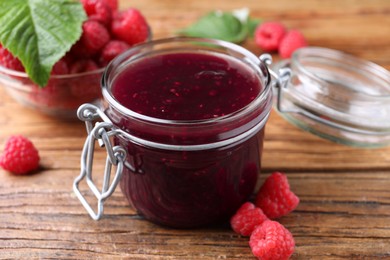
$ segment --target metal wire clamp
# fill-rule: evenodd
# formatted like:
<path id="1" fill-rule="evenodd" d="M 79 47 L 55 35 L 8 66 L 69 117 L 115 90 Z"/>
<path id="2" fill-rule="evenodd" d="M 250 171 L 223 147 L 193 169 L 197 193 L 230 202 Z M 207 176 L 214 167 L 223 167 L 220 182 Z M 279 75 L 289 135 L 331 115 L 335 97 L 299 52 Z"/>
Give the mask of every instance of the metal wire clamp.
<path id="1" fill-rule="evenodd" d="M 93 105 L 89 104 L 85 104 L 79 108 L 77 114 L 80 120 L 85 122 L 88 135 L 84 144 L 81 157 L 81 168 L 80 175 L 74 180 L 73 189 L 76 195 L 89 214 L 94 220 L 98 220 L 102 217 L 104 208 L 104 202 L 114 191 L 119 182 L 121 177 L 126 156 L 127 156 L 125 149 L 120 146 L 113 146 L 109 138 L 117 134 L 111 122 L 105 114 L 100 109 Z M 106 162 L 102 187 L 100 191 L 94 183 L 92 177 L 92 167 L 96 141 L 98 141 L 100 147 L 105 147 L 107 152 Z M 87 184 L 97 199 L 97 212 L 93 209 L 79 189 L 79 183 L 85 178 Z M 112 167 L 113 165 L 116 166 L 116 171 L 110 186 Z M 99 118 L 104 122 L 96 122 L 95 127 L 92 123 Z"/>
<path id="2" fill-rule="evenodd" d="M 276 72 L 269 68 L 272 62 L 272 56 L 267 53 L 260 55 L 259 59 L 267 65 L 269 73 L 275 80 L 276 81 L 271 80 L 272 88 L 276 90 L 277 92 L 277 98 L 276 107 L 279 112 L 286 113 L 296 113 L 301 112 L 297 110 L 292 108 L 286 108 L 282 107 L 283 93 L 288 87 L 288 83 L 291 78 L 292 74 L 291 70 L 289 68 L 285 68 L 281 69 L 277 72 Z"/>

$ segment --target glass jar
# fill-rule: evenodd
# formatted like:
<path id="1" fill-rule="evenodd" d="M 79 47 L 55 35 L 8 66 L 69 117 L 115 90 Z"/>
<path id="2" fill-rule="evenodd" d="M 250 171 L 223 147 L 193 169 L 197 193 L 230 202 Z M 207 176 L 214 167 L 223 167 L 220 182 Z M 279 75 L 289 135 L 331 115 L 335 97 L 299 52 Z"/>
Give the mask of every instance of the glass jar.
<path id="1" fill-rule="evenodd" d="M 78 117 L 85 122 L 89 133 L 83 149 L 81 174 L 75 181 L 73 189 L 93 219 L 99 219 L 103 212 L 103 203 L 119 184 L 123 193 L 133 207 L 147 219 L 159 224 L 182 228 L 196 227 L 219 221 L 225 221 L 253 194 L 259 175 L 265 125 L 272 106 L 272 91 L 270 85 L 270 75 L 264 62 L 247 50 L 237 45 L 219 40 L 187 38 L 174 38 L 153 41 L 133 48 L 115 59 L 107 68 L 102 79 L 102 89 L 104 100 L 102 109 L 88 104 L 79 108 Z M 188 61 L 198 63 L 190 55 L 197 54 L 205 55 L 212 59 L 217 58 L 240 65 L 235 69 L 247 71 L 255 80 L 258 91 L 248 104 L 224 115 L 214 115 L 199 119 L 168 119 L 146 115 L 119 102 L 119 96 L 114 93 L 122 76 L 149 59 L 171 54 L 187 55 Z M 102 190 L 98 189 L 92 180 L 92 160 L 96 140 L 107 148 L 107 164 Z M 84 178 L 99 201 L 97 211 L 93 210 L 80 191 L 79 184 Z M 220 79 L 220 70 L 202 71 L 198 75 Z M 234 106 L 227 100 L 212 98 L 207 102 Z M 116 173 L 110 184 L 111 167 L 116 165 Z M 136 84 L 136 80 L 129 78 L 125 84 Z M 166 65 L 155 62 L 156 70 Z M 175 96 L 178 92 L 170 90 Z M 210 95 L 216 94 L 211 90 Z"/>
<path id="2" fill-rule="evenodd" d="M 358 58 L 336 50 L 317 47 L 305 47 L 294 52 L 290 60 L 284 60 L 271 66 L 278 79 L 278 84 L 274 84 L 276 110 L 286 119 L 293 124 L 319 136 L 340 143 L 360 147 L 382 147 L 390 144 L 390 72 L 378 65 Z"/>

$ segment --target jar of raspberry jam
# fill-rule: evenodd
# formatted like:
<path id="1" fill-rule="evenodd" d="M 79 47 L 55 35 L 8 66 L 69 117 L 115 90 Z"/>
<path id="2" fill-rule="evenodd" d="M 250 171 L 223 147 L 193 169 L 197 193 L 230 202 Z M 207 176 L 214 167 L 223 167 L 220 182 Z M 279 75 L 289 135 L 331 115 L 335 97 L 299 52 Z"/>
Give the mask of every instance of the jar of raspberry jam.
<path id="1" fill-rule="evenodd" d="M 102 79 L 103 104 L 100 108 L 87 104 L 79 107 L 78 117 L 86 123 L 88 134 L 82 154 L 81 173 L 74 182 L 74 191 L 93 219 L 99 219 L 103 213 L 103 203 L 112 193 L 118 183 L 127 200 L 141 215 L 153 222 L 171 227 L 190 228 L 228 220 L 241 204 L 253 194 L 259 176 L 265 126 L 272 106 L 272 91 L 270 85 L 270 75 L 266 64 L 252 53 L 237 45 L 219 40 L 187 38 L 173 38 L 153 41 L 134 47 L 118 57 L 107 67 Z M 96 142 L 107 150 L 107 159 L 102 188 L 98 189 L 92 178 L 92 163 Z M 98 201 L 97 211 L 93 209 L 80 190 L 79 185 L 84 178 Z M 115 176 L 111 178 L 111 168 L 115 168 Z"/>

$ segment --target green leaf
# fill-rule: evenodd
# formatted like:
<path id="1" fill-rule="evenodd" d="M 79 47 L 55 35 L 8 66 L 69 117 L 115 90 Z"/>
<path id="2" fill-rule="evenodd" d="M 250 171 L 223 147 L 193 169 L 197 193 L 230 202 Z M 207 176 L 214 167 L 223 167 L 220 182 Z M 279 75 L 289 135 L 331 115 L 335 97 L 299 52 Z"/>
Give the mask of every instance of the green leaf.
<path id="1" fill-rule="evenodd" d="M 86 15 L 80 2 L 76 0 L 0 0 L 0 41 L 3 46 L 9 50 L 12 54 L 20 59 L 29 77 L 40 86 L 45 86 L 48 82 L 53 65 L 63 56 L 80 37 L 82 32 L 82 23 L 86 19 Z"/>
<path id="2" fill-rule="evenodd" d="M 232 13 L 229 12 L 213 11 L 200 18 L 197 22 L 185 29 L 179 31 L 179 34 L 194 37 L 212 38 L 217 39 L 238 43 L 243 41 L 247 37 L 248 33 L 246 24 L 242 22 L 239 18 Z"/>
<path id="3" fill-rule="evenodd" d="M 261 22 L 261 20 L 257 19 L 249 19 L 247 23 L 248 32 L 248 36 L 251 37 L 253 37 L 256 29 L 257 27 Z"/>

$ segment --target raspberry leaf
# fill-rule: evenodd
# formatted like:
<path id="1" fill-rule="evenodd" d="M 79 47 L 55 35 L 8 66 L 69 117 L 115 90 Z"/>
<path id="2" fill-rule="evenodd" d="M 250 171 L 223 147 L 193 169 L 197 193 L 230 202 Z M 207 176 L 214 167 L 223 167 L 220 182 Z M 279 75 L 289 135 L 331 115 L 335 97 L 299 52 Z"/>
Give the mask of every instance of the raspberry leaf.
<path id="1" fill-rule="evenodd" d="M 87 19 L 84 9 L 79 1 L 71 0 L 0 0 L 0 42 L 6 48 L 16 57 L 20 59 L 29 77 L 37 84 L 42 87 L 46 85 L 49 79 L 53 65 L 63 56 L 80 37 L 82 32 L 82 22 Z"/>
<path id="2" fill-rule="evenodd" d="M 179 30 L 179 34 L 192 37 L 199 37 L 219 39 L 236 43 L 239 43 L 243 41 L 250 35 L 252 30 L 253 24 L 258 22 L 249 18 L 249 13 L 248 9 L 241 9 L 239 10 L 234 10 L 233 12 L 229 12 L 213 11 L 203 16 L 196 22 L 190 26 L 180 31 Z"/>

